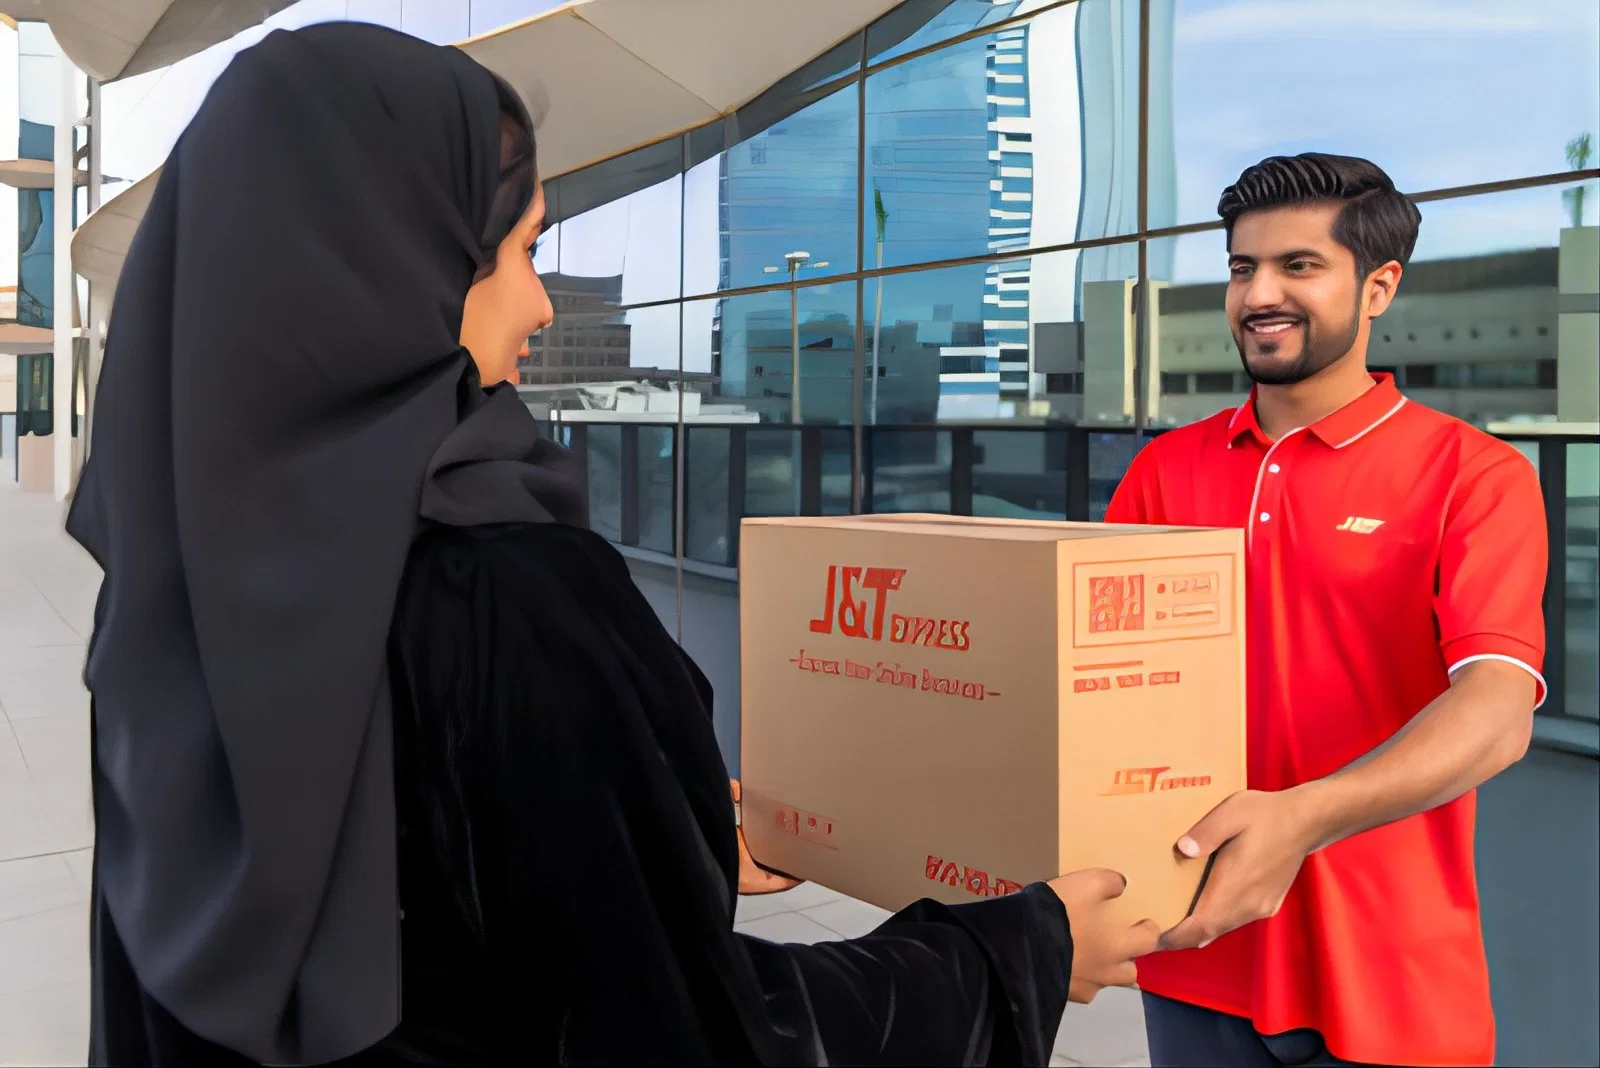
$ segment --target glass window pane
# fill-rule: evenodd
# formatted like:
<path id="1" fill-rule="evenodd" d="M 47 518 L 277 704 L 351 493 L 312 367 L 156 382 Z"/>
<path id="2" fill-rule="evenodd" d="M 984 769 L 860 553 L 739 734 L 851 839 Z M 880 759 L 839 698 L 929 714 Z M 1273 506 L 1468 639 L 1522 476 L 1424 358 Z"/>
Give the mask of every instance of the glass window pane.
<path id="1" fill-rule="evenodd" d="M 1600 422 L 1600 381 L 1595 358 L 1600 342 L 1600 184 L 1587 182 L 1423 203 L 1419 241 L 1392 305 L 1372 324 L 1367 366 L 1394 372 L 1403 391 L 1421 403 L 1484 426 L 1542 421 Z M 1248 389 L 1224 307 L 1228 273 L 1223 233 L 1210 231 L 1150 242 L 1149 263 L 1160 311 L 1153 338 L 1156 355 L 1152 372 L 1162 384 L 1150 407 L 1151 425 L 1181 425 L 1243 401 Z M 1196 385 L 1192 394 L 1171 391 L 1175 376 L 1192 376 Z"/>
<path id="2" fill-rule="evenodd" d="M 596 313 L 588 309 L 604 305 L 604 295 L 588 291 L 559 275 L 544 279 L 558 310 L 552 325 L 530 339 L 528 355 L 519 362 L 524 396 L 536 395 L 567 401 L 555 406 L 565 408 L 581 407 L 576 400 L 581 392 L 591 410 L 619 409 L 636 413 L 646 412 L 669 423 L 677 417 L 678 343 L 678 306 L 668 305 Z"/>
<path id="3" fill-rule="evenodd" d="M 348 20 L 372 23 L 398 29 L 402 26 L 402 18 L 405 0 L 346 0 L 343 15 Z"/>
<path id="4" fill-rule="evenodd" d="M 730 146 L 697 163 L 690 171 L 685 189 L 684 270 L 690 295 L 787 282 L 792 275 L 799 282 L 857 270 L 857 83 L 853 83 L 814 100 L 805 94 L 775 102 L 760 99 L 733 117 L 723 132 Z"/>
<path id="5" fill-rule="evenodd" d="M 474 35 L 482 35 L 542 13 L 563 5 L 568 0 L 469 0 L 470 32 Z"/>
<path id="6" fill-rule="evenodd" d="M 1567 487 L 1567 537 L 1565 549 L 1565 711 L 1567 715 L 1600 718 L 1600 659 L 1596 652 L 1600 645 L 1600 630 L 1597 626 L 1597 609 L 1600 605 L 1600 443 L 1579 442 L 1566 445 Z"/>
<path id="7" fill-rule="evenodd" d="M 685 370 L 692 380 L 708 383 L 720 413 L 738 418 L 789 424 L 850 424 L 853 418 L 856 283 L 830 283 L 686 303 L 684 335 Z M 800 390 L 792 388 L 798 366 Z"/>
<path id="8" fill-rule="evenodd" d="M 1137 4 L 1131 0 L 1083 0 L 986 35 L 962 42 L 870 75 L 867 84 L 863 262 L 870 266 L 899 266 L 1133 233 L 1137 227 Z"/>
<path id="9" fill-rule="evenodd" d="M 673 424 L 639 426 L 637 432 L 637 452 L 639 499 L 638 523 L 639 547 L 667 554 L 674 553 L 675 533 L 674 518 L 676 475 L 676 459 L 674 451 L 676 428 Z"/>
<path id="10" fill-rule="evenodd" d="M 1021 2 L 1017 0 L 910 0 L 897 6 L 869 27 L 867 44 L 870 64 L 876 65 L 998 22 L 1041 6 L 1040 0 Z"/>
<path id="11" fill-rule="evenodd" d="M 1151 439 L 1150 435 L 1128 432 L 1097 432 L 1089 434 L 1089 509 L 1088 520 L 1095 522 L 1103 521 L 1112 496 L 1135 456 Z"/>
<path id="12" fill-rule="evenodd" d="M 692 560 L 724 566 L 734 566 L 733 552 L 737 534 L 730 524 L 730 450 L 735 446 L 735 429 L 726 426 L 704 425 L 686 420 L 685 435 L 687 446 L 685 461 L 685 556 Z"/>
<path id="13" fill-rule="evenodd" d="M 404 0 L 401 15 L 400 29 L 406 33 L 439 44 L 453 44 L 470 37 L 469 0 Z"/>
<path id="14" fill-rule="evenodd" d="M 820 473 L 819 510 L 823 516 L 852 514 L 851 499 L 852 459 L 854 436 L 851 428 L 827 427 L 819 431 L 819 469 Z"/>
<path id="15" fill-rule="evenodd" d="M 621 538 L 621 426 L 614 424 L 595 423 L 585 426 L 585 453 L 587 464 L 589 519 L 591 529 L 612 542 L 619 542 Z"/>
<path id="16" fill-rule="evenodd" d="M 1067 520 L 1068 431 L 1056 429 L 1002 429 L 973 431 L 972 514 L 978 516 L 1049 520 Z"/>
<path id="17" fill-rule="evenodd" d="M 894 429 L 878 427 L 871 430 L 868 439 L 868 463 L 870 474 L 870 494 L 867 511 L 879 513 L 897 513 L 916 512 L 947 513 L 951 511 L 950 481 L 952 460 L 950 431 L 930 429 Z"/>
<path id="18" fill-rule="evenodd" d="M 1265 5 L 1258 0 L 1178 0 L 1152 5 L 1150 222 L 1158 226 L 1214 219 L 1218 195 L 1243 169 L 1267 156 L 1315 150 L 1367 157 L 1385 169 L 1403 191 L 1416 192 L 1565 170 L 1564 146 L 1580 133 L 1600 133 L 1600 7 L 1591 0 L 1540 0 L 1536 3 L 1441 4 L 1433 0 L 1389 0 L 1364 18 L 1350 4 L 1327 2 Z M 1484 84 L 1484 72 L 1494 71 L 1492 92 Z"/>
<path id="19" fill-rule="evenodd" d="M 745 479 L 742 516 L 756 517 L 801 515 L 801 436 L 798 429 L 761 427 L 746 430 Z"/>
<path id="20" fill-rule="evenodd" d="M 574 280 L 583 279 L 607 292 L 615 303 L 634 304 L 672 299 L 679 295 L 682 204 L 681 139 L 676 139 L 613 159 L 548 183 L 556 190 L 555 219 L 561 219 L 560 274 Z"/>
<path id="21" fill-rule="evenodd" d="M 864 296 L 865 418 L 868 423 L 922 425 L 937 422 L 1031 419 L 1109 425 L 1129 424 L 1133 417 L 1134 322 L 1132 299 L 1137 268 L 1137 245 L 1129 244 L 944 268 L 867 280 Z"/>

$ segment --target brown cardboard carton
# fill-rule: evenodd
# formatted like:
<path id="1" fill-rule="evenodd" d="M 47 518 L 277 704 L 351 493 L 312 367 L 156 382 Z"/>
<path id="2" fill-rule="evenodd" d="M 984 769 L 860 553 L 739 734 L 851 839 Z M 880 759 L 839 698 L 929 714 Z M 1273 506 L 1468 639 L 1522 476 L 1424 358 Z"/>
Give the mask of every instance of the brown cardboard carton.
<path id="1" fill-rule="evenodd" d="M 1120 908 L 1130 923 L 1148 917 L 1168 929 L 1188 914 L 1205 866 L 1174 853 L 1175 840 L 1218 802 L 1245 785 L 1243 534 L 1239 531 L 902 515 L 744 520 L 741 538 L 742 816 L 751 853 L 762 864 L 895 911 L 924 896 L 955 903 L 1013 891 L 1028 883 L 1086 867 L 1111 867 L 1129 877 Z"/>

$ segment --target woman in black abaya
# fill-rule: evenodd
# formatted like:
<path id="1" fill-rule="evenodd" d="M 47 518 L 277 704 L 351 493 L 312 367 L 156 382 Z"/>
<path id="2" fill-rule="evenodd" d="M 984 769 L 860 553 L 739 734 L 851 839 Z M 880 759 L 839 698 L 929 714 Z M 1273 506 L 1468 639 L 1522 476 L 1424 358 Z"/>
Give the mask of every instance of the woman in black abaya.
<path id="1" fill-rule="evenodd" d="M 106 570 L 85 677 L 93 697 L 96 852 L 93 1063 L 123 1065 L 371 1063 L 1044 1063 L 1066 1001 L 1132 978 L 1130 958 L 1154 947 L 1154 930 L 1115 928 L 1100 907 L 1121 888 L 1111 873 L 1085 872 L 960 908 L 920 902 L 865 938 L 810 947 L 770 945 L 732 932 L 741 856 L 704 678 L 667 635 L 610 545 L 586 530 L 580 473 L 537 429 L 508 381 L 525 338 L 551 319 L 528 253 L 543 220 L 530 121 L 512 93 L 464 54 L 370 26 L 333 24 L 269 36 L 226 69 L 173 152 L 124 268 L 98 396 L 96 439 L 67 526 Z"/>

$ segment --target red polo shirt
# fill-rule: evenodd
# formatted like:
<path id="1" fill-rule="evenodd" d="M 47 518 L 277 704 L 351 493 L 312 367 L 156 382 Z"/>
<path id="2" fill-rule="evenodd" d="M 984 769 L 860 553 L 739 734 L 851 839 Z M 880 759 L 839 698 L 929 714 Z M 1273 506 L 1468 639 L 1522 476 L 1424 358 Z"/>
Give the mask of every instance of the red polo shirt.
<path id="1" fill-rule="evenodd" d="M 1381 744 L 1448 687 L 1451 672 L 1475 660 L 1498 659 L 1523 667 L 1539 681 L 1539 701 L 1544 700 L 1542 595 L 1548 566 L 1544 508 L 1536 471 L 1516 449 L 1462 422 L 1402 398 L 1388 375 L 1376 375 L 1371 390 L 1324 420 L 1271 441 L 1259 428 L 1253 402 L 1156 438 L 1136 457 L 1110 505 L 1106 521 L 1245 528 L 1248 564 L 1248 775 L 1251 788 L 1275 791 L 1329 775 Z M 1152 993 L 1250 1019 L 1263 1035 L 1314 1027 L 1340 1059 L 1378 1065 L 1490 1065 L 1494 1054 L 1494 1027 L 1474 868 L 1475 793 L 1449 804 L 1345 840 L 1310 856 L 1277 915 L 1228 935 L 1202 950 L 1155 954 L 1139 963 L 1140 987 Z"/>

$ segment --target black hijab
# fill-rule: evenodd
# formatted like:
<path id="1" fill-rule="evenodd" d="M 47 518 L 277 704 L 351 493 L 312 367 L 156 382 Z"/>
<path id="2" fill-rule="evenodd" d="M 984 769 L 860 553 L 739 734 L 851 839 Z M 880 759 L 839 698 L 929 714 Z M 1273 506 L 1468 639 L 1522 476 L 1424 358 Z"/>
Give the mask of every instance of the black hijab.
<path id="1" fill-rule="evenodd" d="M 532 190 L 525 179 L 508 196 L 500 172 L 502 110 L 527 118 L 499 80 L 465 55 L 373 26 L 340 23 L 272 34 L 230 63 L 173 151 L 124 267 L 97 398 L 96 439 L 66 526 L 105 569 L 85 678 L 94 700 L 98 887 L 141 983 L 195 1033 L 264 1063 L 324 1062 L 367 1048 L 400 1020 L 391 718 L 384 645 L 403 568 L 420 517 L 458 526 L 510 521 L 585 522 L 580 484 L 561 449 L 543 440 L 511 386 L 484 392 L 458 339 L 465 292 Z"/>

